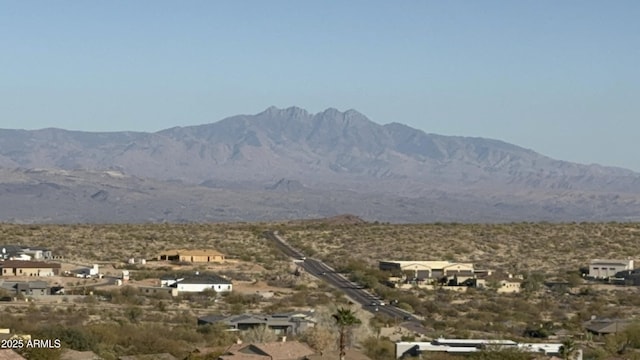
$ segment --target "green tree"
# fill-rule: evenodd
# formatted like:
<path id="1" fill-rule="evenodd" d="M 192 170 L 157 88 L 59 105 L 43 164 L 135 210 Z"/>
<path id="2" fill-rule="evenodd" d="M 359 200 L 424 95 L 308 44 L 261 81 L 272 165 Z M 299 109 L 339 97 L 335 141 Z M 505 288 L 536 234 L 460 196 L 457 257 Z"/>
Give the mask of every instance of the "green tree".
<path id="1" fill-rule="evenodd" d="M 572 339 L 568 339 L 564 341 L 563 342 L 559 352 L 561 357 L 565 360 L 574 360 L 577 354 L 578 349 L 576 347 L 575 343 Z"/>
<path id="2" fill-rule="evenodd" d="M 331 316 L 335 321 L 339 329 L 339 340 L 340 360 L 344 360 L 346 355 L 345 351 L 347 343 L 347 337 L 351 329 L 356 326 L 361 324 L 361 320 L 357 318 L 352 310 L 344 308 L 339 308 L 336 313 Z"/>

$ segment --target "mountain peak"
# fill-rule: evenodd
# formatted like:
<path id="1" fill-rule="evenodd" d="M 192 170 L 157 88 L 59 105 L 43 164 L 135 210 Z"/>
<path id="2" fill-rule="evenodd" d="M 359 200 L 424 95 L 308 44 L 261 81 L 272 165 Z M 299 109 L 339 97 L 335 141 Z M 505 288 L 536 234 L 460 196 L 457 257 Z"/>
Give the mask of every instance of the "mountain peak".
<path id="1" fill-rule="evenodd" d="M 294 106 L 282 109 L 275 106 L 271 106 L 257 115 L 265 114 L 271 116 L 284 116 L 282 115 L 298 117 L 303 116 L 309 116 L 309 113 L 304 109 Z"/>

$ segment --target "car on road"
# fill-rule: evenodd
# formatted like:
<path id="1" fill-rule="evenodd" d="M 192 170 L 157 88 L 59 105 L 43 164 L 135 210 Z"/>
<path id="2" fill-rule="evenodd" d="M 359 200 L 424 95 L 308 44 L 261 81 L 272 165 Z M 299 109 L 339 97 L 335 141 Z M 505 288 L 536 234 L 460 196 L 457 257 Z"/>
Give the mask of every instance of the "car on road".
<path id="1" fill-rule="evenodd" d="M 326 273 L 327 272 L 323 271 L 318 274 L 322 275 L 326 275 Z"/>
<path id="2" fill-rule="evenodd" d="M 299 259 L 303 261 L 307 259 L 306 258 L 305 256 L 301 256 L 303 257 L 299 257 L 301 258 Z"/>
<path id="3" fill-rule="evenodd" d="M 405 315 L 403 318 L 403 320 L 408 321 L 412 320 L 412 317 L 408 315 Z"/>

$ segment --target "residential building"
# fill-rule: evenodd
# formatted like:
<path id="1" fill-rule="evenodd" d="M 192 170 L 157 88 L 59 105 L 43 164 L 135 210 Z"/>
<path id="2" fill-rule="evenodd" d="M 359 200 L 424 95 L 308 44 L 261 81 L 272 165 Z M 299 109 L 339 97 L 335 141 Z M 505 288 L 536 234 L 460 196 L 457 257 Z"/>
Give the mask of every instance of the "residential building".
<path id="1" fill-rule="evenodd" d="M 469 287 L 480 288 L 485 288 L 489 279 L 497 281 L 503 280 L 507 278 L 506 274 L 497 273 L 491 270 L 483 269 L 475 269 L 473 264 L 469 263 L 459 263 L 447 261 L 379 261 L 379 268 L 384 271 L 388 271 L 392 273 L 387 283 L 389 286 L 402 289 L 410 289 L 415 287 L 426 289 L 443 289 L 462 292 L 466 291 Z M 515 292 L 519 291 L 519 284 L 520 280 L 505 280 L 499 292 Z"/>
<path id="2" fill-rule="evenodd" d="M 148 354 L 132 355 L 122 356 L 118 357 L 118 360 L 177 360 L 179 359 L 169 353 L 158 353 L 156 354 Z"/>
<path id="3" fill-rule="evenodd" d="M 625 330 L 632 322 L 631 320 L 627 319 L 595 319 L 595 318 L 589 321 L 588 321 L 583 324 L 584 328 L 589 332 L 596 335 L 603 335 L 614 334 Z"/>
<path id="4" fill-rule="evenodd" d="M 184 280 L 184 277 L 180 277 L 175 275 L 168 275 L 164 276 L 160 276 L 160 286 L 163 287 L 168 287 L 172 286 L 178 282 Z"/>
<path id="5" fill-rule="evenodd" d="M 177 288 L 178 292 L 202 292 L 210 289 L 216 292 L 232 292 L 232 283 L 231 281 L 217 275 L 211 274 L 203 274 L 201 275 L 187 276 L 181 279 L 176 279 L 176 281 L 168 286 Z"/>
<path id="6" fill-rule="evenodd" d="M 0 248 L 0 260 L 7 260 L 14 257 L 18 256 L 23 253 L 22 252 L 22 246 L 18 245 L 1 245 Z"/>
<path id="7" fill-rule="evenodd" d="M 204 263 L 209 262 L 223 262 L 225 259 L 225 255 L 215 250 L 206 249 L 202 250 L 196 250 L 180 249 L 178 250 L 168 250 L 158 255 L 157 260 L 175 261 L 186 262 Z"/>
<path id="8" fill-rule="evenodd" d="M 426 279 L 447 277 L 451 277 L 455 276 L 462 277 L 464 276 L 473 277 L 474 273 L 474 265 L 471 263 L 459 263 L 447 261 L 379 261 L 379 270 L 401 272 L 417 279 Z"/>
<path id="9" fill-rule="evenodd" d="M 456 354 L 467 354 L 493 348 L 502 349 L 515 349 L 550 356 L 559 355 L 562 343 L 520 343 L 510 340 L 467 339 L 448 339 L 441 338 L 428 342 L 396 342 L 396 358 L 401 358 L 420 357 L 423 353 L 434 352 L 442 352 Z M 576 359 L 582 359 L 582 354 L 580 351 Z"/>
<path id="10" fill-rule="evenodd" d="M 614 277 L 616 273 L 627 270 L 633 270 L 634 266 L 634 260 L 624 260 L 602 259 L 595 259 L 590 261 L 589 268 L 589 272 L 588 277 L 596 279 L 608 279 L 606 278 Z"/>
<path id="11" fill-rule="evenodd" d="M 518 278 L 507 278 L 509 279 L 505 279 L 498 281 L 498 286 L 496 290 L 499 293 L 518 293 L 521 291 L 521 287 L 523 280 Z"/>
<path id="12" fill-rule="evenodd" d="M 297 341 L 282 341 L 280 342 L 275 342 L 256 344 L 257 343 L 245 344 L 234 344 L 227 349 L 224 354 L 219 357 L 218 360 L 247 360 L 251 359 L 278 360 L 305 360 L 307 356 L 313 355 L 316 352 L 307 345 Z"/>
<path id="13" fill-rule="evenodd" d="M 47 260 L 53 258 L 51 250 L 43 247 L 35 247 L 19 245 L 0 245 L 0 260 L 16 259 L 33 260 Z"/>
<path id="14" fill-rule="evenodd" d="M 80 351 L 69 349 L 64 349 L 60 357 L 60 360 L 101 360 L 104 359 L 91 351 Z"/>
<path id="15" fill-rule="evenodd" d="M 141 286 L 137 288 L 141 294 L 147 296 L 156 296 L 161 295 L 175 297 L 179 295 L 178 289 L 174 287 L 153 287 Z"/>
<path id="16" fill-rule="evenodd" d="M 42 281 L 18 282 L 0 280 L 0 289 L 4 290 L 11 296 L 23 295 L 24 296 L 37 296 L 50 295 L 51 293 L 50 286 L 46 282 Z"/>
<path id="17" fill-rule="evenodd" d="M 229 316 L 215 315 L 211 315 L 198 318 L 198 325 L 221 323 L 225 324 L 230 330 L 244 331 L 261 326 L 266 326 L 277 335 L 298 335 L 315 326 L 314 311 L 306 312 L 293 312 L 269 315 L 251 314 L 244 314 Z"/>
<path id="18" fill-rule="evenodd" d="M 32 261 L 7 260 L 0 262 L 0 276 L 52 276 L 59 275 L 61 265 L 57 263 L 52 263 Z"/>
<path id="19" fill-rule="evenodd" d="M 23 247 L 22 252 L 24 254 L 30 255 L 34 260 L 46 260 L 51 259 L 53 258 L 52 253 L 52 251 L 46 248 L 42 247 L 25 247 L 27 246 Z"/>

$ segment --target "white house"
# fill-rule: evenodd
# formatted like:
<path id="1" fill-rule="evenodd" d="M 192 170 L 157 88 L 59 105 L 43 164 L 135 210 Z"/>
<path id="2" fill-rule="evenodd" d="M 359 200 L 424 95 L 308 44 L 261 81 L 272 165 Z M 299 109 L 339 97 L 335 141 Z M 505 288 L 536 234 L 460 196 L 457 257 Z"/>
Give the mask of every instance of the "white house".
<path id="1" fill-rule="evenodd" d="M 27 261 L 31 261 L 33 257 L 27 254 L 21 253 L 22 254 L 18 254 L 9 258 L 9 260 L 14 260 Z"/>
<path id="2" fill-rule="evenodd" d="M 561 343 L 520 343 L 510 340 L 465 339 L 449 339 L 439 338 L 429 342 L 396 342 L 396 357 L 397 359 L 415 356 L 419 356 L 424 353 L 435 352 L 441 352 L 459 354 L 465 354 L 477 352 L 492 347 L 503 349 L 513 348 L 522 351 L 530 352 L 550 356 L 558 356 L 562 345 Z M 582 350 L 577 350 L 576 359 L 582 360 Z"/>
<path id="3" fill-rule="evenodd" d="M 186 277 L 169 286 L 177 288 L 179 292 L 200 292 L 211 289 L 217 292 L 232 292 L 232 282 L 217 275 L 196 275 L 194 276 Z"/>
<path id="4" fill-rule="evenodd" d="M 603 279 L 615 276 L 616 273 L 627 270 L 634 270 L 634 260 L 623 260 L 601 259 L 595 259 L 591 261 L 589 267 L 589 277 L 597 279 Z"/>

